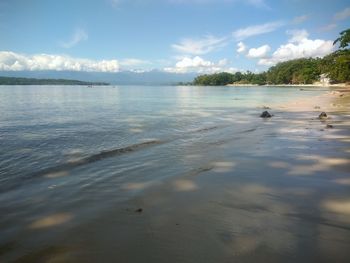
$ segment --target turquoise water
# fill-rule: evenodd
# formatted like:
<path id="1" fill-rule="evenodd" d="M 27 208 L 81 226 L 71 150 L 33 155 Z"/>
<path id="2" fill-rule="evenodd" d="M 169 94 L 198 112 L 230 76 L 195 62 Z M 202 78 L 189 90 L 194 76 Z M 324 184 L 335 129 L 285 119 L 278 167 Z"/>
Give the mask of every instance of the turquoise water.
<path id="1" fill-rule="evenodd" d="M 234 155 L 245 167 L 240 175 L 244 177 L 246 172 L 256 167 L 258 173 L 261 158 L 290 158 L 301 151 L 310 154 L 313 146 L 303 142 L 305 132 L 289 134 L 279 128 L 266 129 L 270 123 L 259 118 L 263 106 L 280 104 L 323 93 L 326 89 L 317 89 L 301 91 L 297 88 L 259 87 L 196 87 L 154 86 L 112 86 L 89 88 L 81 86 L 1 86 L 0 94 L 0 247 L 5 259 L 14 259 L 27 254 L 31 255 L 43 250 L 44 255 L 51 254 L 50 248 L 59 242 L 67 242 L 67 238 L 101 228 L 101 223 L 95 225 L 91 222 L 108 218 L 107 214 L 116 211 L 130 201 L 142 196 L 144 192 L 165 181 L 184 176 L 193 176 L 213 169 L 213 162 L 224 172 L 235 165 L 232 161 Z M 89 251 L 105 240 L 107 236 L 96 238 L 94 245 L 75 242 L 82 250 Z M 195 190 L 197 185 L 185 180 L 174 185 L 182 191 Z M 281 122 L 289 113 L 282 113 L 271 109 L 277 115 L 274 119 Z M 122 252 L 124 260 L 134 253 L 128 249 Z M 109 231 L 115 223 L 107 222 L 102 232 Z M 318 140 L 319 127 L 317 132 L 310 132 L 313 142 Z M 111 255 L 111 262 L 119 257 L 112 257 L 114 248 L 105 252 Z M 298 188 L 301 183 L 292 181 L 285 180 Z M 215 186 L 222 179 L 214 179 L 211 183 Z M 246 163 L 253 157 L 252 167 Z M 270 141 L 278 135 L 279 142 Z M 188 262 L 196 262 L 194 257 Z M 291 130 L 300 127 L 290 126 Z M 220 193 L 221 186 L 215 190 Z M 267 138 L 262 143 L 261 137 Z M 92 223 L 94 227 L 86 227 Z"/>

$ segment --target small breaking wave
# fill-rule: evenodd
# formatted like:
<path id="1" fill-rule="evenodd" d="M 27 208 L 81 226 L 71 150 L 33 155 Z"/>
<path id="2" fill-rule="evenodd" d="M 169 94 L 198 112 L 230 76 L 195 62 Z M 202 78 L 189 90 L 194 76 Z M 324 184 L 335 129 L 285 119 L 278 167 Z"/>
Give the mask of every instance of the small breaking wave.
<path id="1" fill-rule="evenodd" d="M 35 173 L 36 176 L 44 176 L 49 174 L 65 172 L 74 168 L 84 165 L 99 161 L 104 159 L 113 157 L 138 150 L 139 150 L 148 146 L 157 145 L 163 142 L 157 140 L 151 140 L 153 141 L 148 141 L 120 148 L 109 150 L 101 151 L 100 153 L 94 154 L 84 158 L 65 163 L 59 165 L 54 167 L 51 167 Z"/>

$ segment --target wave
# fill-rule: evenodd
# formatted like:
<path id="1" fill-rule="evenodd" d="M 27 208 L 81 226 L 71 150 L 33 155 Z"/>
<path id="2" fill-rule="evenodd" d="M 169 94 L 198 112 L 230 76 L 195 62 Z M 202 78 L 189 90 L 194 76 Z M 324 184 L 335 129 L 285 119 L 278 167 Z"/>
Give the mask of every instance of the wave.
<path id="1" fill-rule="evenodd" d="M 31 175 L 40 176 L 44 176 L 49 174 L 65 172 L 74 168 L 95 162 L 108 158 L 114 157 L 120 155 L 142 149 L 148 146 L 157 145 L 163 142 L 162 141 L 156 140 L 151 140 L 153 141 L 148 141 L 128 146 L 121 148 L 114 149 L 102 151 L 100 153 L 94 154 L 84 158 L 77 160 L 61 164 L 57 166 L 52 167 L 39 171 Z"/>

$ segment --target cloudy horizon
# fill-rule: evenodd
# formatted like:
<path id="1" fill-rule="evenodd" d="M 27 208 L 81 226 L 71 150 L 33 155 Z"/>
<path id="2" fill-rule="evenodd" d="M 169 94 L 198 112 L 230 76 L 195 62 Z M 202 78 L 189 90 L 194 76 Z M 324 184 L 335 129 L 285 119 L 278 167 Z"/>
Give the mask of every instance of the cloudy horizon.
<path id="1" fill-rule="evenodd" d="M 278 63 L 292 59 L 311 57 L 322 57 L 334 51 L 333 42 L 341 31 L 349 27 L 350 10 L 347 1 L 321 1 L 316 5 L 308 1 L 295 0 L 291 1 L 253 0 L 248 1 L 232 0 L 192 0 L 188 1 L 174 0 L 123 1 L 119 0 L 92 1 L 85 5 L 83 1 L 51 1 L 35 0 L 25 4 L 19 0 L 0 2 L 1 39 L 0 44 L 0 71 L 40 71 L 45 70 L 62 71 L 111 72 L 129 71 L 140 72 L 155 70 L 173 73 L 204 73 L 246 71 L 262 71 Z"/>

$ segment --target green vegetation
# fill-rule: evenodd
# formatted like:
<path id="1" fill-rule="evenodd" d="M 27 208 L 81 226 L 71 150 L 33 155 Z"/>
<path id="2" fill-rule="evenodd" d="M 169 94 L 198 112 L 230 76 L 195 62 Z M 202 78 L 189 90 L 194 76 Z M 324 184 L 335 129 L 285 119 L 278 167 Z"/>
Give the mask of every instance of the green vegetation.
<path id="1" fill-rule="evenodd" d="M 283 62 L 271 67 L 265 72 L 255 74 L 249 71 L 245 73 L 237 72 L 233 74 L 224 72 L 223 73 L 209 74 L 199 76 L 194 79 L 193 84 L 196 85 L 210 85 L 214 86 L 218 85 L 237 84 L 253 84 L 257 85 L 272 84 L 311 84 L 320 80 L 320 75 L 323 74 L 331 79 L 331 83 L 339 83 L 350 82 L 350 49 L 348 47 L 350 43 L 350 28 L 340 33 L 340 37 L 334 41 L 334 45 L 339 42 L 340 49 L 322 58 L 304 58 Z"/>
<path id="2" fill-rule="evenodd" d="M 207 74 L 196 77 L 193 83 L 195 85 L 201 85 L 214 86 L 225 85 L 233 83 L 240 84 L 252 84 L 261 85 L 266 83 L 266 73 L 263 73 L 255 74 L 249 71 L 245 73 L 237 72 L 233 74 L 225 72 L 213 74 Z"/>
<path id="3" fill-rule="evenodd" d="M 0 77 L 0 85 L 109 85 L 108 83 L 98 82 L 88 82 L 76 80 L 60 79 L 45 79 L 27 78 L 7 77 Z"/>
<path id="4" fill-rule="evenodd" d="M 342 49 L 343 48 L 347 48 L 345 47 L 349 46 L 350 42 L 350 29 L 346 29 L 348 30 L 345 30 L 340 33 L 340 37 L 335 40 L 333 44 L 334 45 L 338 42 L 340 43 L 339 47 Z"/>

